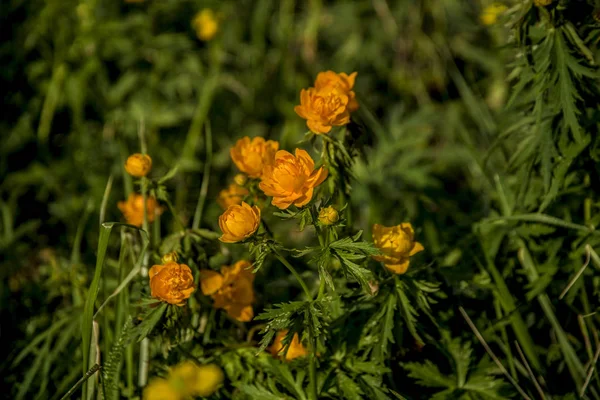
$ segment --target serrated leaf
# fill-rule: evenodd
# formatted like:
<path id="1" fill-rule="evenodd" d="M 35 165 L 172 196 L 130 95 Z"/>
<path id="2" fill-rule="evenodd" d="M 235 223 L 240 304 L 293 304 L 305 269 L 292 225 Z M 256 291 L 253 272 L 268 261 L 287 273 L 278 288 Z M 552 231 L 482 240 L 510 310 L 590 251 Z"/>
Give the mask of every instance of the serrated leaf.
<path id="1" fill-rule="evenodd" d="M 436 365 L 427 359 L 424 363 L 404 363 L 400 366 L 409 371 L 408 375 L 412 378 L 416 379 L 418 384 L 422 386 L 431 387 L 455 388 L 455 380 L 441 373 Z"/>

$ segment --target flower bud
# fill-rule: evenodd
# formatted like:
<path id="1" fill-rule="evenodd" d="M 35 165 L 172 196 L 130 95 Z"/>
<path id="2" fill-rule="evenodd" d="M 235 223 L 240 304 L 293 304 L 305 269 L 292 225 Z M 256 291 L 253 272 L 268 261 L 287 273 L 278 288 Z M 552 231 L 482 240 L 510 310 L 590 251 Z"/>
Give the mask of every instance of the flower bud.
<path id="1" fill-rule="evenodd" d="M 150 171 L 152 167 L 152 160 L 150 156 L 140 153 L 136 153 L 129 156 L 125 164 L 125 169 L 127 173 L 133 176 L 138 178 L 146 176 Z"/>
<path id="2" fill-rule="evenodd" d="M 320 209 L 318 218 L 319 222 L 324 225 L 331 225 L 335 223 L 339 220 L 339 214 L 337 210 L 333 207 L 332 206 L 328 206 Z"/>
<path id="3" fill-rule="evenodd" d="M 233 243 L 241 241 L 253 235 L 259 227 L 261 215 L 260 209 L 256 206 L 252 207 L 243 201 L 240 205 L 231 205 L 219 218 L 219 225 L 223 233 L 219 240 L 225 243 Z"/>
<path id="4" fill-rule="evenodd" d="M 243 174 L 238 174 L 234 176 L 234 181 L 237 185 L 242 186 L 246 184 L 247 180 L 247 176 Z"/>
<path id="5" fill-rule="evenodd" d="M 178 259 L 178 255 L 176 251 L 174 251 L 163 255 L 161 259 L 162 264 L 173 263 L 177 263 Z"/>

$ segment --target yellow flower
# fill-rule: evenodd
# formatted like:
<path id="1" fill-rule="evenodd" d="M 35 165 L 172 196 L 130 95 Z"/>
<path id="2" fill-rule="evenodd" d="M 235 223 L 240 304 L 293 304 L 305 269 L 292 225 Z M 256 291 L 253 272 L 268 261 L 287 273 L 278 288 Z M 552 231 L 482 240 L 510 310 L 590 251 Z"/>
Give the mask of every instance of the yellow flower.
<path id="1" fill-rule="evenodd" d="M 210 9 L 203 9 L 195 15 L 193 19 L 192 24 L 196 32 L 197 36 L 200 40 L 207 41 L 211 40 L 216 34 L 218 30 L 219 24 L 216 16 L 214 12 Z"/>
<path id="2" fill-rule="evenodd" d="M 247 180 L 247 176 L 243 174 L 236 174 L 234 178 L 234 181 L 237 185 L 242 186 L 246 184 Z"/>
<path id="3" fill-rule="evenodd" d="M 300 105 L 295 106 L 294 111 L 301 117 L 307 120 L 307 126 L 314 134 L 324 134 L 329 132 L 333 126 L 342 126 L 350 123 L 350 97 L 340 86 L 328 85 L 318 89 L 313 87 L 301 90 L 300 101 Z"/>
<path id="4" fill-rule="evenodd" d="M 347 108 L 349 112 L 356 111 L 359 107 L 358 103 L 355 98 L 355 94 L 352 90 L 354 85 L 357 72 L 354 72 L 349 75 L 345 73 L 336 73 L 333 71 L 327 71 L 321 72 L 317 75 L 314 86 L 316 90 L 320 90 L 328 86 L 332 86 L 336 87 L 348 96 L 349 100 Z"/>
<path id="5" fill-rule="evenodd" d="M 271 140 L 266 141 L 261 137 L 255 137 L 251 139 L 247 136 L 240 139 L 236 142 L 235 146 L 231 148 L 230 153 L 232 159 L 240 171 L 245 173 L 252 178 L 260 178 L 266 165 L 272 164 L 276 153 L 279 148 L 279 143 Z"/>
<path id="6" fill-rule="evenodd" d="M 209 396 L 217 390 L 224 380 L 224 374 L 220 367 L 214 364 L 198 365 L 191 361 L 184 361 L 177 365 L 170 371 L 169 380 L 170 385 L 175 388 L 186 397 L 191 396 L 199 396 L 204 397 Z"/>
<path id="7" fill-rule="evenodd" d="M 290 344 L 286 355 L 285 356 L 285 360 L 288 361 L 299 357 L 303 357 L 307 355 L 307 351 L 300 341 L 297 333 L 295 333 Z M 270 351 L 273 356 L 279 356 L 282 351 L 284 347 L 282 342 L 288 332 L 286 329 L 282 331 L 278 332 L 271 347 L 270 346 Z"/>
<path id="8" fill-rule="evenodd" d="M 301 149 L 296 149 L 295 156 L 286 151 L 281 150 L 276 153 L 274 165 L 265 167 L 265 169 L 259 187 L 266 195 L 273 197 L 272 204 L 281 209 L 286 209 L 292 204 L 298 207 L 301 207 L 309 203 L 313 196 L 314 188 L 322 183 L 328 177 L 328 171 L 322 167 L 315 171 L 314 161 L 306 151 Z"/>
<path id="9" fill-rule="evenodd" d="M 195 290 L 193 276 L 190 268 L 187 265 L 170 262 L 162 265 L 154 265 L 149 271 L 149 275 L 151 292 L 151 296 L 162 301 L 179 306 L 183 306 L 187 300 Z"/>
<path id="10" fill-rule="evenodd" d="M 420 243 L 414 241 L 414 231 L 410 223 L 402 223 L 399 225 L 391 227 L 387 227 L 377 224 L 373 225 L 373 238 L 375 246 L 381 250 L 384 256 L 373 256 L 374 259 L 383 263 L 391 271 L 397 274 L 401 274 L 405 273 L 409 265 L 409 257 L 425 249 Z"/>
<path id="11" fill-rule="evenodd" d="M 153 378 L 149 383 L 143 390 L 143 400 L 182 400 L 183 396 L 166 380 L 162 378 Z"/>
<path id="12" fill-rule="evenodd" d="M 550 5 L 552 2 L 552 0 L 533 0 L 534 5 L 538 7 L 544 7 Z"/>
<path id="13" fill-rule="evenodd" d="M 254 301 L 253 281 L 255 276 L 250 269 L 251 263 L 245 260 L 237 261 L 232 267 L 223 266 L 220 273 L 212 270 L 204 269 L 200 271 L 200 286 L 203 294 L 213 297 L 214 303 L 214 307 L 224 309 L 230 317 L 242 322 L 249 322 L 253 317 L 253 309 L 251 305 Z"/>
<path id="14" fill-rule="evenodd" d="M 493 3 L 484 9 L 480 16 L 480 21 L 485 25 L 491 25 L 496 23 L 499 15 L 503 13 L 503 12 L 507 10 L 506 6 L 500 3 Z"/>
<path id="15" fill-rule="evenodd" d="M 131 193 L 126 201 L 120 201 L 117 205 L 119 209 L 123 214 L 128 224 L 134 225 L 140 227 L 143 225 L 144 213 L 144 205 L 143 196 L 139 194 Z M 152 223 L 155 219 L 156 215 L 160 215 L 162 211 L 154 197 L 148 196 L 146 200 L 146 210 L 148 223 Z"/>
<path id="16" fill-rule="evenodd" d="M 240 205 L 230 205 L 219 218 L 219 225 L 223 233 L 219 240 L 225 243 L 234 243 L 245 239 L 253 235 L 257 230 L 259 226 L 261 217 L 261 210 L 256 206 L 252 207 L 243 201 Z"/>
<path id="17" fill-rule="evenodd" d="M 127 173 L 135 177 L 143 177 L 147 175 L 150 171 L 152 167 L 152 160 L 150 156 L 140 153 L 136 153 L 129 156 L 126 161 L 125 165 L 125 169 Z"/>
<path id="18" fill-rule="evenodd" d="M 327 206 L 329 207 L 324 207 L 320 209 L 318 219 L 321 224 L 326 225 L 331 225 L 335 223 L 339 220 L 339 214 L 337 210 L 333 207 L 331 206 Z"/>
<path id="19" fill-rule="evenodd" d="M 178 255 L 176 251 L 172 251 L 172 252 L 167 253 L 162 256 L 161 259 L 162 264 L 165 264 L 173 262 L 176 263 L 178 260 Z"/>
<path id="20" fill-rule="evenodd" d="M 245 188 L 234 183 L 232 183 L 228 188 L 220 191 L 217 201 L 220 206 L 225 209 L 232 205 L 239 205 L 242 201 L 245 196 L 249 194 L 249 191 Z"/>

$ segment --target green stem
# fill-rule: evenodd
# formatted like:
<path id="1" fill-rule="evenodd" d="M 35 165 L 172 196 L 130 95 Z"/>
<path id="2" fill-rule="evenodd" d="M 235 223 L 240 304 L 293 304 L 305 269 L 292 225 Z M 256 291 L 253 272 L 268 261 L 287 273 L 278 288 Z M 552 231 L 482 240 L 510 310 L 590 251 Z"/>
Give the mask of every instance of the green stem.
<path id="1" fill-rule="evenodd" d="M 326 284 L 325 279 L 324 280 L 321 276 L 320 280 L 319 289 L 317 299 L 317 301 L 321 300 L 325 292 L 325 288 Z"/>
<path id="2" fill-rule="evenodd" d="M 318 398 L 317 378 L 316 373 L 316 343 L 311 333 L 311 353 L 309 357 L 309 385 L 310 383 L 309 392 L 309 399 L 313 400 L 317 400 Z"/>
<path id="3" fill-rule="evenodd" d="M 212 136 L 210 124 L 207 120 L 205 132 L 206 134 L 206 156 L 203 175 L 201 188 L 199 197 L 192 226 L 193 229 L 198 229 L 200 226 L 203 210 L 205 202 L 207 196 L 208 186 L 210 178 L 210 172 L 212 160 Z"/>
<path id="4" fill-rule="evenodd" d="M 311 301 L 313 300 L 312 296 L 307 286 L 304 281 L 300 275 L 290 263 L 276 251 L 274 251 L 274 253 L 276 257 L 295 277 L 296 278 L 303 289 L 308 299 Z"/>

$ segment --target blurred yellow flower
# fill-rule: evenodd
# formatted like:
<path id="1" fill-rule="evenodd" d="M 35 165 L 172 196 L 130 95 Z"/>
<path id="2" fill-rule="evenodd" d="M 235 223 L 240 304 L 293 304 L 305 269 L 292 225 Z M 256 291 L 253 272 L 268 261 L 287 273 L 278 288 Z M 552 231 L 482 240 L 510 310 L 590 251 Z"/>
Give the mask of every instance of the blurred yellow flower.
<path id="1" fill-rule="evenodd" d="M 286 151 L 281 150 L 276 153 L 274 164 L 265 167 L 259 187 L 266 195 L 273 197 L 272 204 L 281 209 L 286 209 L 292 204 L 298 207 L 301 207 L 309 203 L 313 196 L 314 188 L 322 183 L 328 177 L 328 171 L 322 167 L 315 171 L 315 162 L 306 151 L 301 149 L 296 149 L 295 156 Z"/>
<path id="2" fill-rule="evenodd" d="M 162 378 L 152 378 L 143 391 L 143 400 L 182 400 L 183 396 L 166 380 Z"/>
<path id="3" fill-rule="evenodd" d="M 253 235 L 257 230 L 260 224 L 261 212 L 257 206 L 252 207 L 245 202 L 241 202 L 241 205 L 230 205 L 219 218 L 219 226 L 223 233 L 219 240 L 225 243 L 234 243 L 245 239 Z"/>
<path id="4" fill-rule="evenodd" d="M 494 3 L 487 6 L 483 11 L 480 16 L 480 21 L 485 25 L 491 25 L 496 23 L 499 15 L 506 11 L 507 7 L 500 3 Z"/>
<path id="5" fill-rule="evenodd" d="M 197 36 L 200 40 L 207 41 L 211 40 L 216 34 L 218 30 L 219 24 L 217 17 L 214 12 L 210 9 L 203 9 L 195 15 L 193 19 L 192 24 L 196 32 Z"/>
<path id="6" fill-rule="evenodd" d="M 374 259 L 383 263 L 387 269 L 397 274 L 401 274 L 405 273 L 409 265 L 409 257 L 425 249 L 420 243 L 414 241 L 414 231 L 410 223 L 402 223 L 399 225 L 391 227 L 387 227 L 377 224 L 373 225 L 373 238 L 375 246 L 385 255 L 381 256 L 373 256 Z"/>
<path id="7" fill-rule="evenodd" d="M 187 265 L 174 262 L 169 262 L 162 265 L 154 265 L 149 271 L 149 275 L 151 292 L 151 296 L 162 301 L 179 306 L 183 306 L 187 300 L 195 290 L 194 280 L 191 269 Z"/>
<path id="8" fill-rule="evenodd" d="M 235 183 L 231 183 L 227 189 L 221 190 L 217 199 L 218 204 L 224 209 L 226 209 L 232 205 L 240 205 L 245 196 L 249 194 L 249 191 L 245 188 Z"/>
<path id="9" fill-rule="evenodd" d="M 152 160 L 150 156 L 140 153 L 136 153 L 129 156 L 126 161 L 125 165 L 125 169 L 127 173 L 135 177 L 143 177 L 147 175 L 150 171 L 152 167 Z"/>
<path id="10" fill-rule="evenodd" d="M 289 361 L 299 357 L 303 357 L 308 354 L 306 349 L 300 341 L 297 333 L 295 333 L 290 344 L 286 355 L 284 360 Z M 271 354 L 276 357 L 279 356 L 283 356 L 283 354 L 280 354 L 284 347 L 282 342 L 288 332 L 287 330 L 283 330 L 278 332 L 270 349 Z"/>
<path id="11" fill-rule="evenodd" d="M 126 201 L 120 201 L 117 205 L 119 209 L 123 214 L 128 224 L 134 225 L 140 227 L 143 225 L 144 213 L 144 205 L 143 196 L 139 194 L 131 193 Z M 148 196 L 146 200 L 146 207 L 147 219 L 149 223 L 153 222 L 156 216 L 161 214 L 162 210 L 154 197 Z"/>
<path id="12" fill-rule="evenodd" d="M 170 370 L 169 381 L 170 385 L 175 388 L 186 397 L 191 396 L 197 397 L 198 396 L 204 397 L 209 396 L 215 392 L 223 382 L 224 378 L 224 374 L 220 367 L 214 364 L 199 365 L 191 361 L 183 361 Z"/>
<path id="13" fill-rule="evenodd" d="M 320 90 L 328 86 L 332 86 L 337 88 L 348 96 L 349 101 L 347 107 L 349 112 L 353 112 L 359 108 L 358 103 L 355 98 L 355 94 L 352 90 L 354 85 L 357 72 L 354 72 L 349 75 L 345 73 L 337 73 L 333 71 L 325 71 L 319 73 L 316 78 L 314 86 L 316 90 Z"/>
<path id="14" fill-rule="evenodd" d="M 342 126 L 350 123 L 350 108 L 349 110 L 350 99 L 349 95 L 340 86 L 328 85 L 318 89 L 313 87 L 301 90 L 300 99 L 300 105 L 295 106 L 294 111 L 301 117 L 307 120 L 307 126 L 314 134 L 324 134 L 330 132 L 333 126 Z"/>
<path id="15" fill-rule="evenodd" d="M 333 207 L 331 206 L 327 206 L 329 207 L 324 207 L 320 209 L 318 217 L 319 222 L 324 225 L 331 225 L 335 223 L 339 220 L 339 214 L 337 210 Z"/>
<path id="16" fill-rule="evenodd" d="M 534 5 L 538 7 L 544 7 L 550 5 L 552 2 L 552 0 L 533 0 Z"/>
<path id="17" fill-rule="evenodd" d="M 252 305 L 254 301 L 254 296 L 253 283 L 255 275 L 251 272 L 251 262 L 242 259 L 231 266 L 223 266 L 220 273 L 212 270 L 204 269 L 200 271 L 200 286 L 204 295 L 211 296 L 214 301 L 214 307 L 218 309 L 224 309 L 230 317 L 242 322 L 248 322 L 254 317 Z"/>
<path id="18" fill-rule="evenodd" d="M 234 178 L 234 182 L 238 185 L 241 186 L 245 185 L 247 182 L 247 176 L 243 174 L 236 174 Z"/>
<path id="19" fill-rule="evenodd" d="M 240 171 L 245 173 L 252 178 L 260 178 L 266 165 L 272 164 L 276 153 L 279 148 L 279 144 L 277 141 L 267 140 L 261 137 L 255 137 L 251 139 L 247 136 L 240 139 L 236 142 L 235 146 L 230 149 L 230 154 L 233 161 Z"/>

